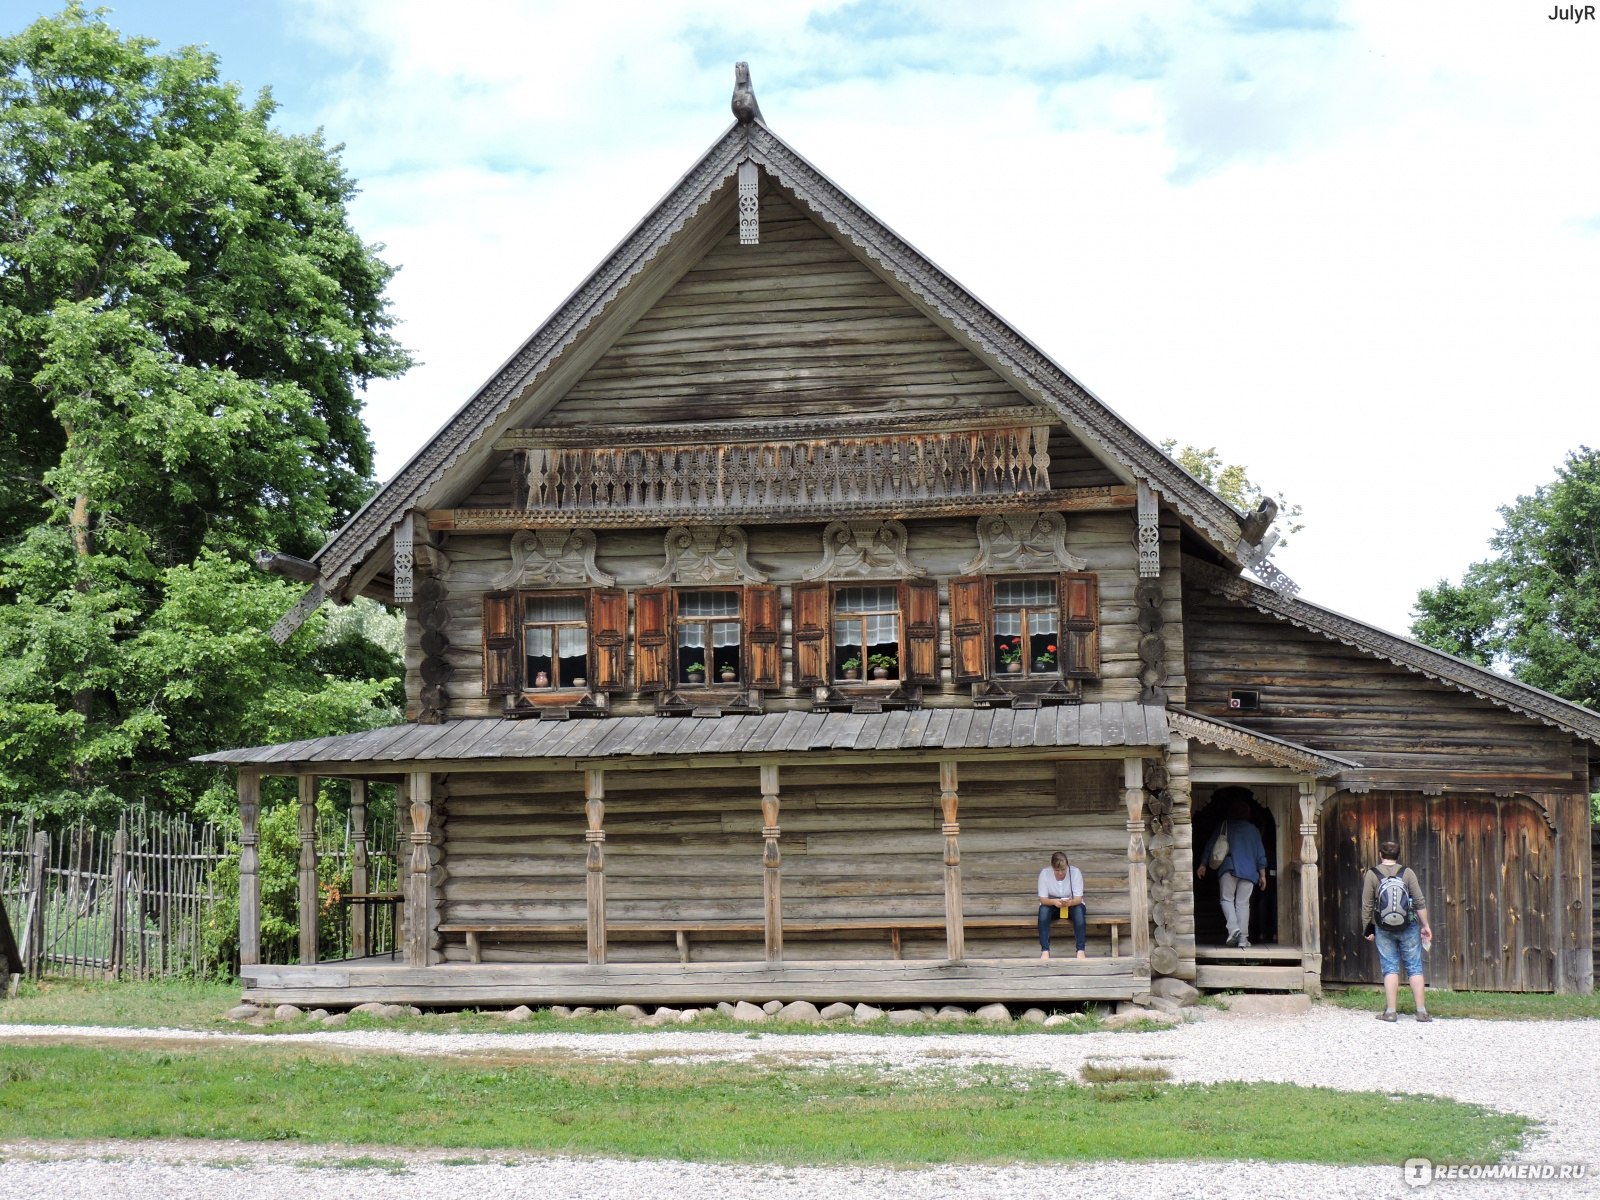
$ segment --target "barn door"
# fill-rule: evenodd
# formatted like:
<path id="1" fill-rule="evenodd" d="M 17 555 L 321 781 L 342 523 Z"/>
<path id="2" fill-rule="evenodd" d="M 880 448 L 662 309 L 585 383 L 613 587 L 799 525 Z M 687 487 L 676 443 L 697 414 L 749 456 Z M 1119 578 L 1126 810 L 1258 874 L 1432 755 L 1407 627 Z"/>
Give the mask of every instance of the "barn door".
<path id="1" fill-rule="evenodd" d="M 1487 797 L 1429 796 L 1402 791 L 1335 796 L 1323 811 L 1322 911 L 1323 979 L 1332 982 L 1381 983 L 1376 950 L 1363 937 L 1360 920 L 1363 872 L 1378 859 L 1378 840 L 1393 835 L 1401 844 L 1401 861 L 1417 872 L 1428 901 L 1435 942 L 1423 965 L 1430 983 L 1459 990 L 1548 991 L 1554 990 L 1555 932 L 1555 838 L 1531 800 Z"/>

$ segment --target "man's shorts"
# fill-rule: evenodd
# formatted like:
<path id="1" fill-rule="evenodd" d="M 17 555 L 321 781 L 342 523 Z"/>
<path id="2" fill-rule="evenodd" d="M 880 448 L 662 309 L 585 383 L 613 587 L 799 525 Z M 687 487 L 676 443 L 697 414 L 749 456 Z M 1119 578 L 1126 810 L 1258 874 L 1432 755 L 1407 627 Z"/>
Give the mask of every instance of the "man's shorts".
<path id="1" fill-rule="evenodd" d="M 1406 977 L 1423 975 L 1420 924 L 1414 919 L 1399 931 L 1391 931 L 1379 926 L 1374 930 L 1383 975 L 1398 974 L 1403 960 Z"/>

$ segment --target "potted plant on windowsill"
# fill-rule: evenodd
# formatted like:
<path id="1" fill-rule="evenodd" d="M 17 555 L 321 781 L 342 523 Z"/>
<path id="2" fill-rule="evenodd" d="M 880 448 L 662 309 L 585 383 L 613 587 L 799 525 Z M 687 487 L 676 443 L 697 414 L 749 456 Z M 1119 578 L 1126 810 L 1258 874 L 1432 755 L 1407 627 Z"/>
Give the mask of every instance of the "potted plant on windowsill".
<path id="1" fill-rule="evenodd" d="M 846 680 L 855 680 L 859 678 L 862 663 L 859 658 L 852 657 L 839 662 L 839 668 L 842 678 Z"/>
<path id="2" fill-rule="evenodd" d="M 737 681 L 737 673 L 736 669 L 730 666 L 726 666 L 720 669 L 719 676 L 720 681 L 724 683 L 731 683 Z"/>
<path id="3" fill-rule="evenodd" d="M 1023 666 L 1022 662 L 1023 654 L 1020 638 L 1015 638 L 1010 643 L 1002 644 L 999 653 L 999 658 L 1004 665 L 1007 673 L 1021 673 Z"/>
<path id="4" fill-rule="evenodd" d="M 895 655 L 883 654 L 873 654 L 868 657 L 868 664 L 872 678 L 881 680 L 888 678 L 891 671 L 895 668 L 897 661 Z"/>
<path id="5" fill-rule="evenodd" d="M 1044 652 L 1035 657 L 1033 666 L 1036 672 L 1047 672 L 1055 668 L 1055 652 L 1057 648 L 1055 644 L 1048 644 Z"/>
<path id="6" fill-rule="evenodd" d="M 706 670 L 703 662 L 697 662 L 688 665 L 685 669 L 685 681 L 691 684 L 704 684 L 706 677 Z"/>

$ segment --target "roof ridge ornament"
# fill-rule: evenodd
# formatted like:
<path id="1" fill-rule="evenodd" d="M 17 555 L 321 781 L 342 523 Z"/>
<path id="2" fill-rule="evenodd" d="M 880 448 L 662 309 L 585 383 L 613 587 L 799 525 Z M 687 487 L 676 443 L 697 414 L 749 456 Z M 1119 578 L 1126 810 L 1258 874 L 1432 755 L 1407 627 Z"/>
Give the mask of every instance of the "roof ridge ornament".
<path id="1" fill-rule="evenodd" d="M 747 62 L 740 61 L 735 64 L 735 85 L 732 97 L 732 111 L 739 125 L 748 125 L 754 120 L 765 124 L 753 90 Z"/>

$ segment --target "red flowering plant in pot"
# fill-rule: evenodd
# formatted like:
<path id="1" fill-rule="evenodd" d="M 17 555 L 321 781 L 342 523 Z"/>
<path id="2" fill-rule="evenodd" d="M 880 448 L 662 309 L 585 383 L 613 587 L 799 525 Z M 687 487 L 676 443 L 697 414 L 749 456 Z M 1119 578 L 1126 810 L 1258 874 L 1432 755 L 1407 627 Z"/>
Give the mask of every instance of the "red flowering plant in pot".
<path id="1" fill-rule="evenodd" d="M 1048 644 L 1044 652 L 1036 656 L 1033 663 L 1035 671 L 1047 671 L 1054 667 L 1056 660 L 1054 655 L 1058 647 L 1054 644 Z"/>
<path id="2" fill-rule="evenodd" d="M 1022 667 L 1023 651 L 1020 638 L 1014 638 L 1008 643 L 1003 643 L 999 651 L 999 658 L 1006 666 L 1008 673 L 1021 673 Z"/>

